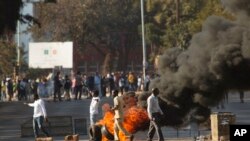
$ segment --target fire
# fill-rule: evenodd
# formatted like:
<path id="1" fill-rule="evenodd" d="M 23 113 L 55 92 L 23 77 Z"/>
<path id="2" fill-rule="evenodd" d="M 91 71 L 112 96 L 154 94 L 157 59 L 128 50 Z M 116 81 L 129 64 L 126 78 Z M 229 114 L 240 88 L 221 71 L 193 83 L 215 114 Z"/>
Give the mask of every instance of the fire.
<path id="1" fill-rule="evenodd" d="M 124 96 L 124 99 L 126 107 L 124 113 L 124 120 L 123 125 L 125 129 L 129 132 L 133 134 L 140 130 L 144 130 L 147 129 L 149 123 L 149 119 L 147 115 L 147 111 L 144 109 L 136 106 L 136 101 L 134 97 L 128 96 Z M 114 112 L 107 108 L 108 107 L 106 103 L 104 107 L 103 105 L 103 109 L 106 111 L 104 116 L 102 120 L 101 120 L 96 124 L 99 124 L 103 126 L 106 126 L 107 130 L 112 134 L 114 134 Z M 120 140 L 122 141 L 126 141 L 125 135 L 121 132 L 120 131 L 119 136 Z M 108 139 L 104 136 L 102 136 L 102 141 L 108 141 Z"/>
<path id="2" fill-rule="evenodd" d="M 124 119 L 124 127 L 128 132 L 133 133 L 134 133 L 140 130 L 146 129 L 148 125 L 149 121 L 149 120 L 146 110 L 142 108 L 140 108 L 136 106 L 130 108 L 125 112 Z"/>

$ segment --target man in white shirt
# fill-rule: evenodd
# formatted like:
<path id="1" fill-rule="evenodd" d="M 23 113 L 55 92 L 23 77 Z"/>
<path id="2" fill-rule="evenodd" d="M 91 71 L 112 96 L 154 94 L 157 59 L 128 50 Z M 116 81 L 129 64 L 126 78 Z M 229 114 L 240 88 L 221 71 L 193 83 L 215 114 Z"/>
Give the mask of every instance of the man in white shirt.
<path id="1" fill-rule="evenodd" d="M 90 108 L 90 125 L 92 129 L 92 135 L 90 141 L 95 141 L 95 123 L 97 122 L 99 114 L 99 108 L 100 98 L 98 97 L 99 93 L 99 91 L 97 90 L 95 90 L 92 95 L 93 96 L 91 101 Z"/>
<path id="2" fill-rule="evenodd" d="M 152 141 L 154 135 L 156 130 L 158 137 L 158 141 L 164 141 L 164 138 L 161 129 L 160 122 L 160 118 L 163 114 L 163 113 L 159 105 L 158 98 L 157 96 L 159 95 L 159 89 L 157 88 L 153 88 L 152 90 L 152 94 L 148 97 L 147 102 L 147 110 L 150 121 L 150 123 L 148 135 L 148 141 Z"/>
<path id="3" fill-rule="evenodd" d="M 48 122 L 46 108 L 45 109 L 45 104 L 43 100 L 39 98 L 38 94 L 35 94 L 34 97 L 34 101 L 35 99 L 34 103 L 31 103 L 27 104 L 31 107 L 34 107 L 33 122 L 33 126 L 35 138 L 39 137 L 38 136 L 38 132 L 39 128 L 48 138 L 49 136 L 48 132 L 44 129 L 43 125 L 43 121 Z"/>

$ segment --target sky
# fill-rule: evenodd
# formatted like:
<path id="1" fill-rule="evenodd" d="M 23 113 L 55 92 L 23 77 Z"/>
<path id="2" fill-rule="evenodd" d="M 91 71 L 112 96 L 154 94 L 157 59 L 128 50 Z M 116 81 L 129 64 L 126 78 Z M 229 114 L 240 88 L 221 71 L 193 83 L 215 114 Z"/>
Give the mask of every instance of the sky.
<path id="1" fill-rule="evenodd" d="M 28 25 L 26 24 L 20 24 L 19 31 L 20 45 L 23 49 L 24 47 L 24 51 L 28 51 L 28 46 L 29 42 L 31 42 L 32 41 L 31 34 L 26 32 Z M 33 14 L 33 4 L 31 3 L 25 3 L 24 7 L 23 8 L 20 12 L 25 15 L 26 14 L 34 15 Z M 18 29 L 15 37 L 16 43 L 17 41 L 17 39 Z M 28 61 L 27 59 L 26 61 Z"/>

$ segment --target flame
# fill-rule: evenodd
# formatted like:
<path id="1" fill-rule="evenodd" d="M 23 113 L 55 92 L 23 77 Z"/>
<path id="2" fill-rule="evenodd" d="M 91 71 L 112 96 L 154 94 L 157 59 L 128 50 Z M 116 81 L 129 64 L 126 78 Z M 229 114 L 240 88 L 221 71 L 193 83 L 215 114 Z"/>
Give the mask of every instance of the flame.
<path id="1" fill-rule="evenodd" d="M 148 114 L 147 116 L 147 111 L 145 109 L 137 107 L 138 106 L 134 106 L 130 108 L 125 112 L 124 119 L 124 124 L 123 122 L 124 127 L 128 132 L 133 133 L 134 133 L 140 130 L 146 129 L 148 125 L 149 121 Z"/>
<path id="2" fill-rule="evenodd" d="M 136 106 L 136 101 L 134 97 L 133 97 L 127 96 L 129 97 L 124 97 L 124 99 L 126 107 L 124 113 L 124 120 L 123 125 L 124 127 L 128 132 L 133 134 L 140 130 L 144 130 L 147 129 L 149 123 L 149 119 L 147 115 L 147 111 L 144 109 Z M 108 131 L 112 134 L 114 134 L 114 112 L 112 111 L 108 108 L 106 107 L 111 107 L 106 105 L 102 108 L 106 111 L 102 120 L 101 120 L 96 124 L 104 125 L 106 126 Z M 120 141 L 126 141 L 126 139 L 125 135 L 121 132 L 119 132 L 119 135 Z M 108 141 L 108 139 L 103 136 L 102 139 L 102 141 Z"/>

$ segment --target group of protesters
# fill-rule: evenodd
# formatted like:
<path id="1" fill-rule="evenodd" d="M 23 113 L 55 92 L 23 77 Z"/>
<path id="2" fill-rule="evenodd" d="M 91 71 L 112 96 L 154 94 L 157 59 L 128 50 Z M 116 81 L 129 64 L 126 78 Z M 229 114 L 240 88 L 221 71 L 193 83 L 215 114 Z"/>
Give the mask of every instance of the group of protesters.
<path id="1" fill-rule="evenodd" d="M 15 99 L 20 101 L 21 100 L 26 100 L 24 101 L 31 100 L 31 93 L 33 93 L 34 85 L 33 85 L 34 83 L 29 81 L 29 80 L 25 78 L 21 79 L 17 79 L 17 80 L 10 78 L 12 77 L 6 77 L 8 78 L 4 78 L 1 82 L 0 89 L 0 100 L 5 101 L 13 101 Z"/>
<path id="2" fill-rule="evenodd" d="M 98 90 L 99 92 L 98 96 L 101 97 L 106 97 L 108 93 L 110 94 L 113 90 L 117 90 L 118 89 L 123 95 L 123 92 L 132 91 L 136 91 L 147 90 L 149 86 L 150 81 L 150 77 L 148 74 L 145 80 L 144 82 L 140 73 L 136 74 L 132 72 L 130 72 L 126 74 L 122 72 L 110 73 L 109 73 L 105 75 L 101 75 L 97 72 L 94 73 L 89 75 L 83 74 L 79 71 L 75 73 L 75 75 L 68 76 L 70 75 L 68 75 L 62 76 L 61 72 L 58 71 L 55 76 L 54 79 L 54 101 L 58 101 L 57 100 L 61 101 L 61 96 L 62 92 L 61 90 L 63 87 L 65 101 L 66 100 L 71 100 L 71 96 L 74 100 L 81 100 L 83 95 L 86 98 L 92 98 L 91 94 L 94 90 Z"/>
<path id="3" fill-rule="evenodd" d="M 135 91 L 148 90 L 149 85 L 150 81 L 150 75 L 146 75 L 145 82 L 143 79 L 141 73 L 127 72 L 128 73 L 120 72 L 114 72 L 102 75 L 97 72 L 90 74 L 85 74 L 78 71 L 73 74 L 64 74 L 58 70 L 53 77 L 49 78 L 45 76 L 41 76 L 40 78 L 30 79 L 25 77 L 17 79 L 14 79 L 10 77 L 6 77 L 1 81 L 0 90 L 0 101 L 25 101 L 32 100 L 33 95 L 38 93 L 40 97 L 46 98 L 53 97 L 53 101 L 62 101 L 62 97 L 68 101 L 72 99 L 77 100 L 84 98 L 91 98 L 91 92 L 95 90 L 99 90 L 99 97 L 104 97 L 111 93 L 114 90 L 118 90 L 122 93 L 129 91 Z"/>

